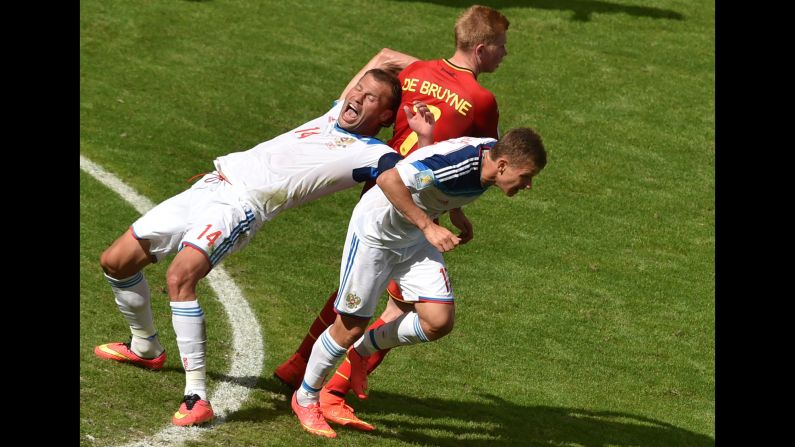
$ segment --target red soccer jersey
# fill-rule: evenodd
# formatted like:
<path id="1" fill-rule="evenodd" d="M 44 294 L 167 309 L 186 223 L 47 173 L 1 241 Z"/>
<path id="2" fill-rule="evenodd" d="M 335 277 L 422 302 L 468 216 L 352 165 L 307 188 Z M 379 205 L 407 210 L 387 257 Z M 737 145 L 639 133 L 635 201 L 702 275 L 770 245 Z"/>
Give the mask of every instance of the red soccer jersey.
<path id="1" fill-rule="evenodd" d="M 387 144 L 405 157 L 417 148 L 418 137 L 409 127 L 405 114 L 402 110 L 403 105 L 412 106 L 414 99 L 425 102 L 434 115 L 436 122 L 433 134 L 434 142 L 465 136 L 498 138 L 497 126 L 499 117 L 497 104 L 493 94 L 478 83 L 472 71 L 454 65 L 445 59 L 427 61 L 416 61 L 405 68 L 399 75 L 402 85 L 402 96 L 401 107 L 396 118 L 393 135 Z"/>

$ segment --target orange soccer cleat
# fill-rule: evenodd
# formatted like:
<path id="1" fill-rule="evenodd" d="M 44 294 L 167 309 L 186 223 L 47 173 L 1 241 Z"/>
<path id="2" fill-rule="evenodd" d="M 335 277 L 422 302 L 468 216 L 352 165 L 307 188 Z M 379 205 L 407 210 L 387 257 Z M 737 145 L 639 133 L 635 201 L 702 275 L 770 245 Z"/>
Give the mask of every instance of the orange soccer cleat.
<path id="1" fill-rule="evenodd" d="M 307 365 L 307 360 L 303 358 L 300 354 L 294 353 L 289 359 L 277 367 L 274 372 L 274 376 L 286 385 L 292 387 L 292 389 L 298 389 L 301 385 Z"/>
<path id="2" fill-rule="evenodd" d="M 209 401 L 202 400 L 198 394 L 189 395 L 185 396 L 178 410 L 172 417 L 172 424 L 180 426 L 184 426 L 199 425 L 210 422 L 215 417 Z"/>
<path id="3" fill-rule="evenodd" d="M 124 363 L 131 363 L 138 366 L 154 370 L 161 370 L 166 360 L 166 353 L 164 350 L 158 357 L 151 359 L 146 359 L 139 356 L 130 349 L 130 344 L 117 342 L 104 344 L 95 347 L 94 352 L 98 357 L 105 359 L 112 360 Z"/>
<path id="4" fill-rule="evenodd" d="M 360 419 L 354 414 L 354 410 L 346 404 L 344 399 L 324 388 L 323 388 L 320 394 L 320 409 L 325 419 L 330 422 L 364 431 L 373 431 L 376 427 Z"/>
<path id="5" fill-rule="evenodd" d="M 320 409 L 320 405 L 316 403 L 305 407 L 300 406 L 297 402 L 297 391 L 293 393 L 291 404 L 292 409 L 298 418 L 302 427 L 311 434 L 331 438 L 336 438 L 336 432 L 328 425 L 323 416 Z"/>

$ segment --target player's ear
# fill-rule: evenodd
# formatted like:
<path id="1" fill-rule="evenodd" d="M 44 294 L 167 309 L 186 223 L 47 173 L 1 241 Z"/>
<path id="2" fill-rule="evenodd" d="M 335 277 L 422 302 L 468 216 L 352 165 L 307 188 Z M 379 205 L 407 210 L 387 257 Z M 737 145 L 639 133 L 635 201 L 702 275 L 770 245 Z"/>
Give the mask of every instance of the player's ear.
<path id="1" fill-rule="evenodd" d="M 387 127 L 391 126 L 394 121 L 395 118 L 394 113 L 391 109 L 387 109 L 387 110 L 382 111 L 379 117 L 381 124 L 383 127 Z"/>
<path id="2" fill-rule="evenodd" d="M 497 161 L 497 170 L 499 174 L 503 174 L 508 165 L 508 160 L 505 158 L 500 157 Z"/>

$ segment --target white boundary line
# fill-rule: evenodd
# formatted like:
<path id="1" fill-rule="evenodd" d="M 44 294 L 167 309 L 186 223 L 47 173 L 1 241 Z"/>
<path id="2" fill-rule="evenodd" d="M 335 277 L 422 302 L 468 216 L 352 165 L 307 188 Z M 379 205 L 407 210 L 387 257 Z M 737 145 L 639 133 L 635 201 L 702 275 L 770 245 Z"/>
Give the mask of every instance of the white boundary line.
<path id="1" fill-rule="evenodd" d="M 241 291 L 221 266 L 216 266 L 207 277 L 212 288 L 226 311 L 233 333 L 233 346 L 232 361 L 227 380 L 219 382 L 214 392 L 209 398 L 212 403 L 215 414 L 213 425 L 223 422 L 229 414 L 237 411 L 248 396 L 261 374 L 264 361 L 263 341 L 260 330 L 259 324 Z M 142 215 L 155 205 L 147 198 L 139 194 L 116 177 L 82 155 L 80 155 L 80 168 L 118 194 L 129 203 Z M 122 447 L 170 447 L 200 437 L 206 429 L 197 427 L 179 427 L 171 425 L 150 437 L 126 444 Z"/>

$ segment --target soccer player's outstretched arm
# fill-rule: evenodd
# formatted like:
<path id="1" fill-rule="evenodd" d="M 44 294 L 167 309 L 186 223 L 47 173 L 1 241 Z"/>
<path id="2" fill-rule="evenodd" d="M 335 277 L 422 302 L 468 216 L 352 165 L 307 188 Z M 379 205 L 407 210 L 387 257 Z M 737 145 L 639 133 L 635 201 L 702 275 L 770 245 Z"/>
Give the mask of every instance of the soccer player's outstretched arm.
<path id="1" fill-rule="evenodd" d="M 351 79 L 340 95 L 340 100 L 343 100 L 350 90 L 354 87 L 362 76 L 369 70 L 375 68 L 380 68 L 392 72 L 396 75 L 407 66 L 419 59 L 407 54 L 402 53 L 388 48 L 383 48 Z"/>

